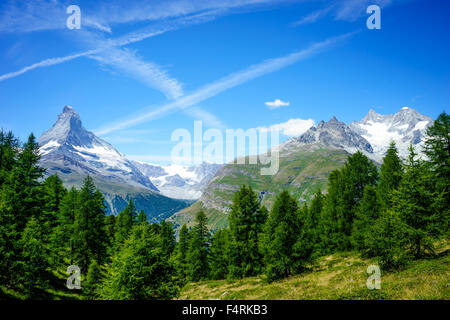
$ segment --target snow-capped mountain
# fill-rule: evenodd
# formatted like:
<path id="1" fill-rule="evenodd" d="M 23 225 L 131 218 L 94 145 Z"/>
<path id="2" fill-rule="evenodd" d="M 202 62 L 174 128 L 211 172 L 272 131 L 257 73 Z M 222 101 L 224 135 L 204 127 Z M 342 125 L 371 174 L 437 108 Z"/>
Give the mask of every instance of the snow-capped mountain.
<path id="1" fill-rule="evenodd" d="M 129 200 L 132 198 L 138 210 L 145 210 L 150 221 L 157 222 L 188 206 L 191 202 L 184 200 L 172 199 L 161 194 L 148 177 L 143 174 L 136 166 L 110 144 L 94 135 L 83 127 L 78 113 L 71 106 L 66 106 L 51 129 L 42 134 L 39 140 L 41 156 L 40 165 L 46 169 L 46 175 L 57 174 L 63 181 L 66 187 L 74 186 L 79 188 L 87 174 L 92 177 L 96 186 L 104 195 L 108 213 L 117 214 L 125 208 Z"/>
<path id="2" fill-rule="evenodd" d="M 289 140 L 282 146 L 282 150 L 298 144 L 307 144 L 320 143 L 327 146 L 343 149 L 351 153 L 361 150 L 367 153 L 372 153 L 373 151 L 372 147 L 369 142 L 360 135 L 351 129 L 345 123 L 341 122 L 334 116 L 327 122 L 321 121 L 317 126 L 313 126 L 300 136 Z"/>
<path id="3" fill-rule="evenodd" d="M 133 161 L 134 165 L 155 184 L 162 194 L 173 198 L 193 200 L 199 199 L 204 189 L 211 179 L 213 178 L 217 171 L 222 165 L 205 163 L 198 165 L 187 166 L 174 164 L 165 166 L 161 166 L 138 161 Z"/>
<path id="4" fill-rule="evenodd" d="M 412 144 L 419 153 L 423 142 L 423 138 L 428 127 L 434 122 L 430 117 L 423 115 L 411 108 L 404 107 L 395 114 L 381 115 L 372 110 L 359 122 L 354 121 L 349 127 L 359 134 L 369 142 L 373 149 L 373 158 L 379 161 L 384 155 L 391 141 L 395 141 L 400 156 L 406 157 L 408 153 L 408 147 Z"/>
<path id="5" fill-rule="evenodd" d="M 292 138 L 288 140 L 280 145 L 281 151 L 288 152 L 290 149 L 295 150 L 302 146 L 316 144 L 343 149 L 351 154 L 357 151 L 362 151 L 366 155 L 377 162 L 381 162 L 389 146 L 391 141 L 395 141 L 400 157 L 406 157 L 408 153 L 408 148 L 411 144 L 415 147 L 417 152 L 421 153 L 421 148 L 426 130 L 433 122 L 431 118 L 421 114 L 415 110 L 407 107 L 404 107 L 395 114 L 383 115 L 379 114 L 372 110 L 360 121 L 355 121 L 348 125 L 338 120 L 334 117 L 328 122 L 321 121 L 317 126 L 313 126 L 301 136 Z"/>
<path id="6" fill-rule="evenodd" d="M 74 173 L 84 175 L 91 175 L 106 182 L 130 185 L 139 188 L 146 188 L 157 192 L 158 190 L 152 183 L 149 178 L 145 176 L 136 168 L 132 162 L 127 159 L 111 145 L 105 141 L 99 138 L 84 128 L 77 112 L 70 106 L 65 106 L 53 127 L 41 135 L 38 141 L 40 145 L 41 157 L 41 163 L 51 172 L 59 172 L 65 174 Z"/>

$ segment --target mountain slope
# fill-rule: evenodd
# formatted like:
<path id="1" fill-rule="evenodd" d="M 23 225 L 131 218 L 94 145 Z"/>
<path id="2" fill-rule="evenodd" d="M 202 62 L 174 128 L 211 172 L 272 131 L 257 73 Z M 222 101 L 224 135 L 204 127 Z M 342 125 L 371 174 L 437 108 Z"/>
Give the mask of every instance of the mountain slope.
<path id="1" fill-rule="evenodd" d="M 274 176 L 260 175 L 261 164 L 228 164 L 219 169 L 216 175 L 210 182 L 198 202 L 172 216 L 169 220 L 180 226 L 185 223 L 192 226 L 196 213 L 203 208 L 208 218 L 208 222 L 211 228 L 216 229 L 226 227 L 228 223 L 228 213 L 234 193 L 242 184 L 249 184 L 259 195 L 261 202 L 269 208 L 274 201 L 275 196 L 283 190 L 288 190 L 300 201 L 308 201 L 320 186 L 323 190 L 326 186 L 328 176 L 331 171 L 342 166 L 349 155 L 347 151 L 323 145 L 322 143 L 304 144 L 290 147 L 289 152 L 280 151 L 280 168 Z M 250 163 L 247 158 L 246 163 Z"/>
<path id="2" fill-rule="evenodd" d="M 439 245 L 436 256 L 415 261 L 400 271 L 382 271 L 381 290 L 368 290 L 366 283 L 368 279 L 367 266 L 380 263 L 375 259 L 363 258 L 353 252 L 344 252 L 322 257 L 314 264 L 310 266 L 308 271 L 301 274 L 291 276 L 285 279 L 268 283 L 261 276 L 232 280 L 215 280 L 192 282 L 185 286 L 180 295 L 179 300 L 286 300 L 321 300 L 325 299 L 340 300 L 450 300 L 450 292 L 447 285 L 450 274 L 450 263 L 449 246 L 448 241 Z"/>
<path id="3" fill-rule="evenodd" d="M 139 203 L 138 208 L 146 211 L 151 218 L 159 219 L 185 207 L 189 202 L 171 199 L 161 195 L 149 178 L 142 174 L 136 166 L 107 142 L 99 138 L 84 128 L 78 114 L 72 107 L 66 105 L 52 128 L 42 134 L 39 140 L 41 156 L 41 164 L 46 170 L 47 175 L 57 173 L 63 180 L 67 187 L 80 187 L 84 178 L 88 175 L 92 176 L 97 186 L 104 194 L 109 213 L 117 214 L 126 206 L 126 202 L 131 198 L 136 199 Z"/>
<path id="4" fill-rule="evenodd" d="M 260 176 L 260 165 L 248 165 L 228 164 L 221 168 L 205 189 L 199 201 L 191 206 L 177 213 L 169 219 L 179 225 L 186 223 L 192 226 L 195 215 L 199 210 L 203 209 L 208 217 L 211 228 L 215 229 L 225 227 L 228 223 L 227 213 L 232 202 L 233 194 L 243 184 L 250 184 L 255 191 L 259 193 L 261 202 L 270 209 L 275 196 L 283 190 L 287 190 L 300 202 L 308 201 L 319 187 L 326 190 L 328 176 L 331 171 L 343 166 L 347 157 L 359 150 L 378 164 L 380 164 L 392 138 L 398 143 L 402 157 L 410 143 L 420 148 L 426 128 L 432 123 L 431 118 L 424 116 L 412 109 L 403 108 L 395 115 L 381 116 L 371 110 L 363 120 L 347 125 L 334 117 L 328 122 L 322 121 L 298 137 L 291 138 L 279 145 L 280 162 L 279 171 L 273 176 Z"/>

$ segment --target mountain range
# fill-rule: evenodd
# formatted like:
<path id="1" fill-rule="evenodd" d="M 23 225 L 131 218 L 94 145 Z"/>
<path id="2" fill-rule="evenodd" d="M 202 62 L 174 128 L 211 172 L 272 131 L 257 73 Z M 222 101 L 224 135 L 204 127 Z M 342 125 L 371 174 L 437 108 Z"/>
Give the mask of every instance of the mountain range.
<path id="1" fill-rule="evenodd" d="M 204 189 L 222 165 L 218 164 L 202 163 L 198 165 L 191 165 L 191 166 L 175 164 L 164 166 L 137 161 L 133 161 L 133 163 L 144 175 L 150 179 L 155 186 L 159 189 L 161 193 L 169 197 L 190 200 L 196 200 L 200 198 Z"/>
<path id="2" fill-rule="evenodd" d="M 227 225 L 227 216 L 234 192 L 243 184 L 250 184 L 259 195 L 261 202 L 270 208 L 276 194 L 285 189 L 289 190 L 300 202 L 310 200 L 317 188 L 325 190 L 328 176 L 331 171 L 342 166 L 350 154 L 360 151 L 379 164 L 392 140 L 396 142 L 401 157 L 405 157 L 410 143 L 420 151 L 426 129 L 433 122 L 431 118 L 405 106 L 394 115 L 381 115 L 372 110 L 360 121 L 355 121 L 348 125 L 334 117 L 327 122 L 321 121 L 299 136 L 290 138 L 278 146 L 280 158 L 279 172 L 272 176 L 260 176 L 261 164 L 250 165 L 247 157 L 245 164 L 229 163 L 225 165 L 204 163 L 191 166 L 173 164 L 164 166 L 129 160 L 110 144 L 84 128 L 77 112 L 71 106 L 65 106 L 52 128 L 42 134 L 39 140 L 41 156 L 41 164 L 46 170 L 47 175 L 57 173 L 63 180 L 67 187 L 75 186 L 80 187 L 85 176 L 90 175 L 105 197 L 108 213 L 117 214 L 125 207 L 129 199 L 133 199 L 138 209 L 145 209 L 150 220 L 157 221 L 168 218 L 177 225 L 185 223 L 192 224 L 193 218 L 198 210 L 205 209 L 211 228 L 219 228 Z"/>
<path id="3" fill-rule="evenodd" d="M 432 119 L 419 113 L 413 109 L 405 107 L 393 115 L 381 115 L 372 110 L 360 121 L 355 121 L 349 125 L 340 121 L 334 116 L 327 122 L 321 121 L 298 137 L 293 137 L 284 142 L 278 147 L 280 160 L 278 172 L 272 176 L 261 176 L 260 171 L 262 164 L 249 164 L 248 157 L 245 164 L 230 163 L 220 168 L 217 173 L 207 186 L 199 201 L 175 214 L 169 219 L 177 225 L 187 224 L 191 225 L 197 211 L 204 210 L 209 220 L 210 227 L 214 229 L 225 227 L 228 222 L 227 216 L 234 192 L 243 184 L 249 184 L 259 195 L 260 201 L 270 209 L 276 195 L 283 190 L 287 190 L 301 202 L 309 201 L 318 188 L 326 191 L 328 175 L 331 171 L 343 166 L 348 156 L 358 151 L 362 152 L 379 165 L 391 141 L 395 141 L 401 157 L 406 157 L 410 143 L 420 152 L 426 129 L 433 123 Z"/>

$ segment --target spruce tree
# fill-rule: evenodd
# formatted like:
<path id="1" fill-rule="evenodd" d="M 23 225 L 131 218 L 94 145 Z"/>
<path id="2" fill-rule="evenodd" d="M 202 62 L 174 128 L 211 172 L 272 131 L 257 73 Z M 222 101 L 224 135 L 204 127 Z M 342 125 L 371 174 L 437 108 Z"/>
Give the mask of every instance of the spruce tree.
<path id="1" fill-rule="evenodd" d="M 12 170 L 15 166 L 17 162 L 17 155 L 19 152 L 19 143 L 18 139 L 14 136 L 12 132 L 10 131 L 6 133 L 2 130 L 0 130 L 0 190 L 7 177 Z"/>
<path id="2" fill-rule="evenodd" d="M 188 270 L 188 276 L 189 280 L 194 281 L 198 281 L 204 279 L 206 279 L 209 272 L 208 269 L 208 258 L 209 236 L 209 232 L 207 226 L 207 220 L 206 216 L 203 211 L 197 212 L 196 221 L 196 225 L 190 233 L 189 242 L 189 247 L 186 258 L 187 262 Z"/>
<path id="3" fill-rule="evenodd" d="M 60 263 L 60 236 L 59 232 L 60 212 L 60 207 L 63 199 L 67 193 L 67 189 L 63 186 L 63 182 L 56 174 L 47 178 L 42 184 L 43 208 L 42 213 L 38 216 L 38 220 L 42 228 L 47 253 L 52 264 Z"/>
<path id="4" fill-rule="evenodd" d="M 363 197 L 356 211 L 355 217 L 353 225 L 352 239 L 353 245 L 356 249 L 361 251 L 365 254 L 367 254 L 367 245 L 366 240 L 371 228 L 376 222 L 380 215 L 381 210 L 376 187 L 371 185 L 367 185 L 364 190 Z"/>
<path id="5" fill-rule="evenodd" d="M 400 183 L 403 172 L 403 167 L 401 159 L 399 157 L 395 142 L 392 141 L 383 160 L 380 170 L 380 177 L 378 185 L 378 199 L 381 205 L 381 208 L 384 210 L 389 208 L 391 204 L 390 199 L 392 191 L 396 189 Z"/>
<path id="6" fill-rule="evenodd" d="M 185 223 L 183 225 L 180 230 L 179 235 L 179 240 L 176 247 L 176 265 L 178 274 L 180 278 L 184 279 L 186 278 L 188 274 L 187 272 L 188 268 L 187 261 L 187 254 L 189 247 L 189 231 Z"/>
<path id="7" fill-rule="evenodd" d="M 106 245 L 107 243 L 105 225 L 105 209 L 104 198 L 98 189 L 96 189 L 91 177 L 87 176 L 80 191 L 78 199 L 79 201 L 77 210 L 75 215 L 73 239 L 74 249 L 74 260 L 85 274 L 91 262 L 94 258 L 100 265 L 104 262 L 106 257 Z"/>
<path id="8" fill-rule="evenodd" d="M 107 273 L 99 291 L 101 299 L 114 300 L 165 299 L 171 299 L 177 297 L 180 289 L 179 284 L 176 280 L 176 274 L 175 267 L 163 252 L 163 246 L 161 237 L 150 226 L 137 224 L 132 229 L 130 236 L 114 255 L 111 262 L 106 269 Z"/>
<path id="9" fill-rule="evenodd" d="M 230 237 L 229 228 L 225 229 L 221 229 L 216 232 L 212 238 L 210 250 L 209 255 L 209 268 L 210 272 L 209 277 L 211 279 L 224 279 L 227 277 L 229 269 L 230 253 L 229 254 Z"/>
<path id="10" fill-rule="evenodd" d="M 342 195 L 341 194 L 342 200 L 340 210 L 341 217 L 340 224 L 341 231 L 343 234 L 345 240 L 344 245 L 341 249 L 346 249 L 350 248 L 350 238 L 353 226 L 353 221 L 356 209 L 363 196 L 364 189 L 366 185 L 375 185 L 378 178 L 378 171 L 373 162 L 360 152 L 357 152 L 349 157 L 342 171 L 343 182 Z"/>
<path id="11" fill-rule="evenodd" d="M 129 235 L 132 228 L 136 221 L 137 213 L 136 207 L 134 205 L 133 201 L 130 199 L 126 208 L 120 212 L 117 218 L 116 222 L 115 241 L 116 247 L 120 246 L 125 240 Z"/>
<path id="12" fill-rule="evenodd" d="M 47 288 L 50 275 L 48 270 L 49 266 L 47 257 L 45 251 L 42 228 L 38 221 L 35 217 L 31 217 L 26 226 L 18 243 L 22 249 L 19 273 L 18 274 L 20 285 L 28 298 L 36 298 Z"/>
<path id="13" fill-rule="evenodd" d="M 145 210 L 141 210 L 138 215 L 137 220 L 137 222 L 142 224 L 143 223 L 148 223 L 147 216 L 145 212 L 143 211 Z"/>
<path id="14" fill-rule="evenodd" d="M 258 247 L 258 239 L 267 216 L 267 211 L 264 207 L 260 207 L 257 195 L 250 186 L 243 185 L 239 191 L 235 192 L 233 202 L 229 216 L 229 226 L 231 235 L 230 250 L 230 277 L 242 277 L 255 275 L 261 272 L 262 260 L 262 256 Z"/>
<path id="15" fill-rule="evenodd" d="M 306 261 L 303 259 L 304 252 L 300 252 L 301 248 L 300 240 L 302 244 L 304 239 L 302 233 L 302 222 L 299 215 L 297 202 L 290 195 L 287 191 L 283 191 L 277 197 L 267 220 L 264 226 L 264 232 L 261 238 L 262 251 L 264 255 L 265 273 L 268 281 L 271 281 L 283 278 L 298 272 L 304 267 Z"/>
<path id="16" fill-rule="evenodd" d="M 323 209 L 325 197 L 322 192 L 320 188 L 319 188 L 314 195 L 309 208 L 305 202 L 302 212 L 303 216 L 305 216 L 305 228 L 309 231 L 311 238 L 312 243 L 316 251 L 320 251 L 320 230 L 321 214 Z"/>
<path id="17" fill-rule="evenodd" d="M 21 235 L 31 217 L 38 217 L 41 212 L 42 204 L 40 181 L 44 171 L 38 164 L 39 158 L 39 147 L 32 133 L 17 155 L 17 161 L 8 158 L 8 156 L 3 156 L 4 166 L 2 179 L 4 179 L 1 189 L 0 214 L 0 258 L 0 282 L 13 287 L 17 282 L 18 277 L 20 273 L 20 265 L 23 260 L 22 255 L 22 248 L 20 244 Z M 3 149 L 14 148 L 14 138 L 8 134 L 6 145 Z M 7 165 L 13 165 L 10 171 L 6 173 L 5 169 Z M 13 162 L 8 164 L 8 160 Z M 11 150 L 6 152 L 15 152 Z"/>
<path id="18" fill-rule="evenodd" d="M 402 220 L 408 227 L 408 237 L 411 249 L 415 257 L 421 257 L 425 252 L 434 253 L 434 248 L 433 242 L 446 232 L 446 228 L 448 225 L 448 209 L 445 205 L 444 191 L 436 189 L 435 180 L 433 175 L 426 163 L 418 158 L 414 148 L 410 146 L 408 159 L 406 163 L 406 170 L 398 188 L 392 195 L 392 210 L 397 213 Z"/>
<path id="19" fill-rule="evenodd" d="M 176 241 L 175 240 L 175 236 L 174 229 L 172 223 L 171 223 L 164 220 L 160 223 L 161 227 L 160 231 L 162 242 L 163 240 L 163 246 L 164 252 L 168 258 L 171 256 L 175 248 Z"/>
<path id="20" fill-rule="evenodd" d="M 339 250 L 347 250 L 351 248 L 351 235 L 353 227 L 353 222 L 357 208 L 363 196 L 364 189 L 366 185 L 376 185 L 378 178 L 378 171 L 373 162 L 360 152 L 357 152 L 349 157 L 343 168 L 330 174 L 328 193 L 324 206 L 324 233 L 323 233 L 328 251 Z"/>
<path id="21" fill-rule="evenodd" d="M 344 246 L 343 243 L 343 237 L 341 234 L 339 226 L 342 213 L 340 210 L 342 198 L 341 200 L 342 172 L 339 170 L 334 170 L 329 174 L 327 192 L 324 200 L 323 207 L 320 217 L 320 222 L 318 227 L 320 240 L 320 246 L 322 254 L 327 254 L 335 251 Z"/>
<path id="22" fill-rule="evenodd" d="M 84 298 L 90 300 L 98 299 L 99 295 L 98 293 L 102 279 L 102 273 L 100 267 L 95 259 L 90 263 L 88 270 L 84 283 L 82 285 L 82 293 Z"/>
<path id="23" fill-rule="evenodd" d="M 74 254 L 74 228 L 75 216 L 78 209 L 79 198 L 79 191 L 72 186 L 72 188 L 67 193 L 61 201 L 58 219 L 58 224 L 56 228 L 55 241 L 57 249 L 58 263 L 61 264 L 68 262 L 70 265 L 73 264 Z"/>
<path id="24" fill-rule="evenodd" d="M 116 221 L 117 219 L 115 215 L 111 214 L 107 216 L 106 215 L 105 221 L 106 239 L 107 237 L 108 249 L 109 255 L 111 255 L 111 250 L 113 250 L 114 246 L 115 235 L 116 225 Z"/>
<path id="25" fill-rule="evenodd" d="M 438 117 L 431 126 L 427 130 L 424 145 L 424 153 L 428 158 L 431 165 L 434 176 L 435 176 L 438 188 L 444 191 L 445 195 L 447 209 L 450 207 L 450 115 L 443 111 Z"/>
<path id="26" fill-rule="evenodd" d="M 365 240 L 365 245 L 369 256 L 377 256 L 383 270 L 396 269 L 405 266 L 411 258 L 410 254 L 408 252 L 408 247 L 409 227 L 403 222 L 398 213 L 390 209 L 389 210 L 382 212 L 380 216 L 370 228 Z"/>

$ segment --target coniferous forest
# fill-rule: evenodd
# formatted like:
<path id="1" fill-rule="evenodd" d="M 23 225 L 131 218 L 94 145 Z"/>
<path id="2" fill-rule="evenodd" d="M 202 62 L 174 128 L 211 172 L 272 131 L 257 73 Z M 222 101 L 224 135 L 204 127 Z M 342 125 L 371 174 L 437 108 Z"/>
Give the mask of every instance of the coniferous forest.
<path id="1" fill-rule="evenodd" d="M 349 156 L 343 168 L 330 172 L 326 193 L 319 189 L 310 203 L 300 203 L 286 191 L 279 193 L 270 211 L 260 204 L 257 195 L 250 186 L 243 185 L 236 193 L 228 215 L 229 227 L 220 230 L 208 231 L 206 215 L 201 211 L 197 214 L 195 227 L 189 228 L 183 224 L 176 237 L 173 225 L 164 221 L 160 223 L 149 223 L 145 212 L 137 210 L 132 200 L 118 216 L 107 215 L 103 195 L 96 187 L 92 178 L 87 175 L 81 188 L 66 189 L 57 174 L 44 178 L 44 171 L 39 165 L 39 145 L 32 133 L 23 145 L 11 132 L 0 132 L 0 298 L 39 299 L 175 299 L 187 283 L 211 279 L 237 279 L 260 275 L 266 282 L 273 282 L 305 271 L 320 257 L 337 252 L 356 251 L 362 256 L 376 258 L 382 270 L 399 270 L 421 258 L 435 256 L 435 243 L 449 238 L 450 196 L 450 116 L 443 112 L 427 131 L 423 150 L 415 150 L 411 145 L 407 159 L 399 158 L 395 143 L 391 144 L 379 167 L 360 152 Z M 67 268 L 72 265 L 79 266 L 81 277 L 80 289 L 67 289 L 66 282 L 68 277 Z"/>

